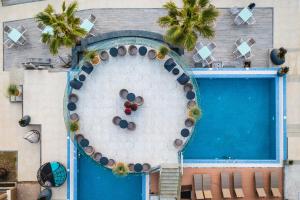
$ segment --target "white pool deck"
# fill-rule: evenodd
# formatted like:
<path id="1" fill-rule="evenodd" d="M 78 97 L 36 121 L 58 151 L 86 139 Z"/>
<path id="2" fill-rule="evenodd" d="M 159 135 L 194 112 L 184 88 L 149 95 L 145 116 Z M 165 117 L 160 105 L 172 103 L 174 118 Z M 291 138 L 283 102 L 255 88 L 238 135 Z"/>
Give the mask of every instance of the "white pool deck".
<path id="1" fill-rule="evenodd" d="M 18 151 L 18 181 L 36 181 L 36 170 L 41 163 L 40 156 L 44 161 L 53 160 L 59 160 L 66 164 L 66 142 L 63 142 L 66 138 L 61 109 L 66 78 L 66 73 L 50 73 L 44 72 L 40 74 L 32 73 L 25 75 L 25 89 L 28 88 L 32 91 L 31 96 L 27 95 L 24 104 L 27 104 L 26 112 L 33 114 L 33 120 L 42 124 L 42 149 L 46 149 L 46 151 L 42 150 L 40 155 L 39 146 L 24 142 L 21 137 L 26 130 L 18 126 L 17 122 L 22 113 L 22 108 L 20 104 L 11 104 L 4 95 L 6 87 L 10 82 L 8 73 L 1 70 L 0 75 L 0 94 L 0 132 L 1 136 L 0 145 L 0 150 L 4 150 L 9 151 L 14 150 Z M 297 78 L 287 82 L 287 124 L 300 124 L 300 82 L 298 81 L 300 74 L 300 48 L 300 23 L 297 22 L 300 17 L 300 4 L 299 0 L 291 0 L 283 1 L 267 0 L 261 1 L 255 0 L 257 7 L 274 7 L 274 47 L 285 46 L 289 51 L 287 58 L 287 64 L 292 68 L 288 76 Z M 38 2 L 5 7 L 0 7 L 0 66 L 3 62 L 3 47 L 2 43 L 3 39 L 3 22 L 6 21 L 29 18 L 42 9 L 49 3 L 59 8 L 61 0 L 46 0 Z M 110 8 L 160 8 L 165 1 L 161 0 L 151 1 L 147 0 L 131 1 L 117 0 L 113 1 L 105 0 L 101 1 L 95 0 L 78 0 L 80 9 L 101 8 L 99 7 Z M 285 190 L 286 199 L 298 199 L 300 184 L 299 163 L 295 163 L 293 167 L 286 167 L 285 181 L 286 185 Z M 300 160 L 300 151 L 299 147 L 300 139 L 300 135 L 292 135 L 289 139 L 289 148 L 288 155 L 289 159 Z M 231 0 L 216 0 L 212 2 L 218 7 L 244 6 L 249 4 L 249 1 L 243 0 L 239 1 Z M 53 190 L 53 200 L 66 200 L 66 187 Z M 50 81 L 55 84 L 49 85 L 46 81 Z M 42 83 L 47 89 L 38 86 Z M 41 109 L 48 112 L 41 114 Z M 47 148 L 47 144 L 51 148 L 51 152 Z M 43 106 L 40 101 L 44 101 Z M 46 109 L 49 105 L 51 109 Z"/>
<path id="2" fill-rule="evenodd" d="M 154 166 L 158 166 L 164 163 L 178 163 L 178 150 L 173 145 L 175 138 L 184 139 L 180 134 L 181 129 L 185 128 L 184 122 L 187 117 L 187 100 L 182 86 L 176 80 L 181 73 L 176 76 L 164 69 L 163 65 L 165 61 L 151 60 L 146 56 L 132 56 L 128 55 L 122 57 L 112 58 L 106 63 L 99 64 L 87 78 L 80 90 L 73 90 L 79 97 L 76 111 L 80 117 L 80 132 L 89 140 L 91 145 L 105 156 L 112 158 L 118 161 L 129 163 L 148 163 Z M 124 99 L 120 98 L 119 91 L 124 88 L 144 98 L 144 104 L 130 115 L 125 115 L 124 110 Z M 112 123 L 113 116 L 119 116 L 123 119 L 136 123 L 136 130 L 130 131 L 126 129 L 122 129 Z"/>

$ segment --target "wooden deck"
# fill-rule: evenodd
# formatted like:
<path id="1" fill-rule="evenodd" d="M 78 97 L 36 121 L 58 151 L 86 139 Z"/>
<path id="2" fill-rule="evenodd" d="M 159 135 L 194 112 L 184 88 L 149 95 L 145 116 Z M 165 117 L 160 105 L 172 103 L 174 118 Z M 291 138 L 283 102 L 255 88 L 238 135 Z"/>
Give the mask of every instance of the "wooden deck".
<path id="1" fill-rule="evenodd" d="M 252 37 L 257 41 L 252 50 L 254 55 L 252 59 L 252 67 L 268 67 L 268 50 L 273 47 L 273 8 L 256 8 L 254 12 L 254 17 L 258 20 L 256 24 L 249 26 L 243 25 L 238 27 L 233 24 L 233 19 L 234 17 L 229 14 L 229 9 L 220 8 L 220 16 L 217 21 L 216 26 L 216 37 L 212 40 L 216 43 L 217 47 L 213 55 L 218 60 L 222 60 L 225 65 L 242 65 L 234 61 L 232 53 L 234 48 L 234 44 L 237 39 L 241 37 L 246 40 Z M 97 30 L 97 34 L 113 31 L 122 30 L 143 30 L 161 33 L 166 31 L 157 25 L 157 18 L 165 14 L 165 9 L 93 9 L 91 10 L 78 11 L 78 16 L 85 18 L 89 16 L 92 12 L 96 16 L 97 20 L 95 26 Z M 39 41 L 41 34 L 34 19 L 25 19 L 16 21 L 4 22 L 4 26 L 8 25 L 15 28 L 22 24 L 27 30 L 25 36 L 28 42 L 23 46 L 9 49 L 4 46 L 4 70 L 8 70 L 12 67 L 19 67 L 24 60 L 31 57 L 51 58 L 56 59 L 56 57 L 51 56 L 47 47 Z M 189 64 L 193 64 L 191 57 L 193 52 L 185 53 L 185 58 Z M 70 53 L 70 50 L 61 50 L 60 55 L 67 53 Z M 207 41 L 200 39 L 205 45 Z M 4 40 L 7 39 L 5 35 Z"/>

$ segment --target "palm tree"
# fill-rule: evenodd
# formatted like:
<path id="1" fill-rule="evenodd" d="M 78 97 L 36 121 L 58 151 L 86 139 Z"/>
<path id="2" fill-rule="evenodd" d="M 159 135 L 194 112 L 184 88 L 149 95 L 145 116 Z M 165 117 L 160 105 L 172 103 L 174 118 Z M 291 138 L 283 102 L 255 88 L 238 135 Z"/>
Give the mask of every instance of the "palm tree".
<path id="1" fill-rule="evenodd" d="M 183 8 L 178 8 L 175 3 L 171 1 L 165 4 L 164 7 L 168 11 L 168 15 L 159 18 L 158 22 L 160 26 L 169 28 L 164 36 L 165 40 L 175 45 L 183 47 L 190 51 L 194 49 L 198 36 L 200 35 L 205 38 L 210 38 L 214 37 L 215 33 L 213 26 L 215 21 L 219 14 L 218 10 L 214 6 L 210 4 L 209 0 L 183 0 Z"/>
<path id="2" fill-rule="evenodd" d="M 48 45 L 51 53 L 55 55 L 57 54 L 60 47 L 63 46 L 70 48 L 74 46 L 78 40 L 86 35 L 86 31 L 82 28 L 80 28 L 80 18 L 76 17 L 75 13 L 78 7 L 78 3 L 75 1 L 71 3 L 67 8 L 65 0 L 62 5 L 62 12 L 57 14 L 52 5 L 48 5 L 44 10 L 36 15 L 36 21 L 46 26 L 49 26 L 53 28 L 53 34 L 46 33 L 42 34 L 42 42 Z"/>

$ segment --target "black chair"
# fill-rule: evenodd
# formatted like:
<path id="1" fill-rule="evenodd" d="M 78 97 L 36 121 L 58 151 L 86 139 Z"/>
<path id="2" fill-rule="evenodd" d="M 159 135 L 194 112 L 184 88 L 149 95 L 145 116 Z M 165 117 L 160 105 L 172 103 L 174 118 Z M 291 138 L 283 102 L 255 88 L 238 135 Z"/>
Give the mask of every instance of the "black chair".
<path id="1" fill-rule="evenodd" d="M 248 5 L 248 9 L 253 10 L 255 8 L 256 4 L 255 3 L 251 3 Z"/>
<path id="2" fill-rule="evenodd" d="M 177 80 L 181 85 L 185 85 L 190 79 L 191 78 L 184 73 L 178 77 Z"/>
<path id="3" fill-rule="evenodd" d="M 169 72 L 171 72 L 176 65 L 176 64 L 172 58 L 169 58 L 164 64 L 164 68 Z"/>
<path id="4" fill-rule="evenodd" d="M 70 87 L 72 87 L 74 89 L 78 90 L 82 87 L 83 83 L 78 80 L 74 78 L 74 79 L 70 81 Z"/>
<path id="5" fill-rule="evenodd" d="M 90 74 L 93 70 L 93 66 L 89 66 L 91 65 L 89 62 L 90 65 L 89 65 L 86 63 L 81 67 L 82 71 L 87 72 L 85 73 Z"/>
<path id="6" fill-rule="evenodd" d="M 112 57 L 117 57 L 118 53 L 118 49 L 114 47 L 110 49 L 109 52 Z"/>
<path id="7" fill-rule="evenodd" d="M 147 52 L 147 48 L 145 46 L 141 46 L 139 49 L 139 53 L 141 56 L 145 56 Z"/>

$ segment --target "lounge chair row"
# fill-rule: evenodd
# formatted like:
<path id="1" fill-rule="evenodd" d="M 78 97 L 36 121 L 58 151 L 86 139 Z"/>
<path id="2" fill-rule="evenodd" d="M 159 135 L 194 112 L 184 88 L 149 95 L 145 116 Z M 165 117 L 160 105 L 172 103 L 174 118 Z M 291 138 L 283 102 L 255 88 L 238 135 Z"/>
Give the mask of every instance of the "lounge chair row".
<path id="1" fill-rule="evenodd" d="M 233 190 L 235 194 L 235 197 L 232 196 L 230 192 L 230 179 L 231 173 L 227 172 L 222 172 L 220 177 L 221 181 L 221 187 L 222 195 L 224 199 L 235 198 L 243 198 L 245 197 L 243 188 L 242 183 L 242 178 L 241 173 L 237 172 L 233 172 Z M 202 199 L 209 199 L 213 198 L 211 187 L 211 175 L 207 174 L 194 174 L 194 185 L 195 195 L 197 200 Z M 263 172 L 255 172 L 254 178 L 255 180 L 255 187 L 258 198 L 266 198 L 267 194 L 264 188 L 263 176 Z M 277 198 L 282 196 L 282 195 L 279 189 L 279 180 L 277 172 L 271 172 L 270 178 L 271 180 L 271 184 L 270 188 L 272 196 Z"/>

